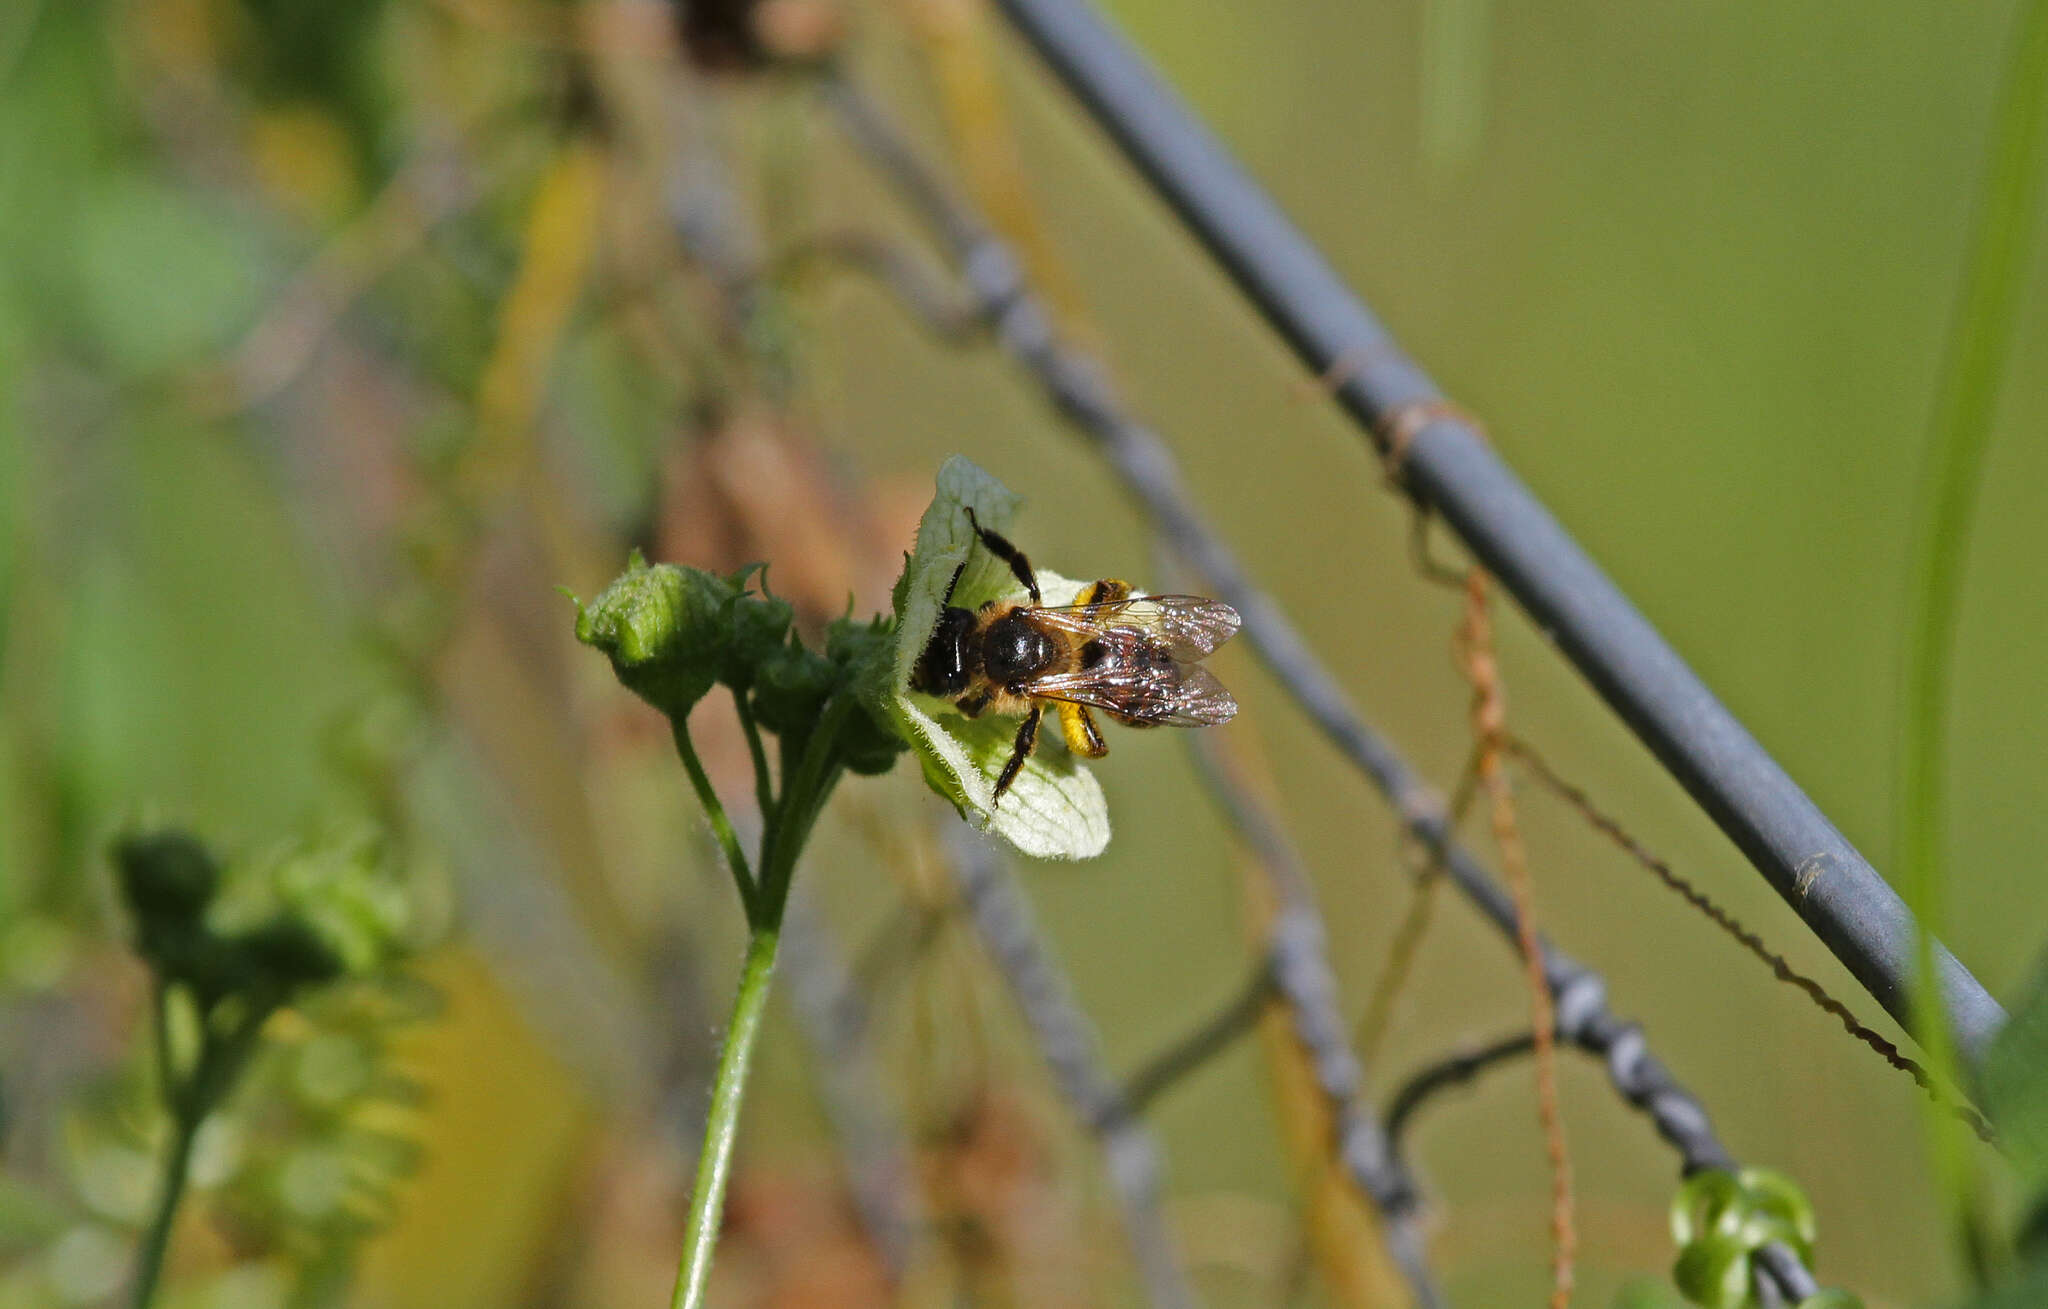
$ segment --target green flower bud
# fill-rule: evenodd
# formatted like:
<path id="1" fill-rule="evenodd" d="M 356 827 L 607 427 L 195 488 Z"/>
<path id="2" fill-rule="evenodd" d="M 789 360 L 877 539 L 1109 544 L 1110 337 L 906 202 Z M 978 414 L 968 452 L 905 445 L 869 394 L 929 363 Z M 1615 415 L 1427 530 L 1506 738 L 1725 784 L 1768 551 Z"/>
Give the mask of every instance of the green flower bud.
<path id="1" fill-rule="evenodd" d="M 331 981 L 343 975 L 347 968 L 342 958 L 310 923 L 289 915 L 281 915 L 231 939 L 229 947 L 252 989 L 273 989 L 285 993 Z"/>
<path id="2" fill-rule="evenodd" d="M 779 654 L 794 616 L 791 604 L 766 593 L 765 581 L 760 595 L 746 590 L 747 579 L 760 565 L 750 565 L 726 580 L 735 592 L 724 608 L 725 648 L 718 669 L 718 680 L 741 694 L 751 688 L 763 663 Z"/>
<path id="3" fill-rule="evenodd" d="M 168 921 L 196 922 L 218 889 L 221 872 L 217 861 L 199 840 L 179 830 L 130 834 L 117 841 L 113 853 L 124 898 L 143 928 Z"/>
<path id="4" fill-rule="evenodd" d="M 817 722 L 825 703 L 837 683 L 839 674 L 832 661 L 805 648 L 795 637 L 762 662 L 755 677 L 753 692 L 755 713 L 761 725 L 776 734 L 804 734 Z"/>
<path id="5" fill-rule="evenodd" d="M 680 718 L 711 689 L 721 670 L 730 642 L 732 616 L 728 607 L 738 592 L 729 580 L 696 569 L 668 564 L 650 567 L 636 551 L 626 571 L 578 615 L 577 639 L 606 653 L 621 683 L 672 718 Z"/>
<path id="6" fill-rule="evenodd" d="M 841 731 L 840 746 L 848 769 L 857 774 L 871 776 L 891 771 L 897 759 L 909 746 L 891 731 L 877 723 L 864 707 Z"/>
<path id="7" fill-rule="evenodd" d="M 859 699 L 859 709 L 840 730 L 839 747 L 851 772 L 871 776 L 887 772 L 909 744 L 888 709 L 896 646 L 894 619 L 886 617 L 863 623 L 840 618 L 828 627 L 826 638 L 827 657 L 840 671 L 842 685 L 852 689 Z"/>

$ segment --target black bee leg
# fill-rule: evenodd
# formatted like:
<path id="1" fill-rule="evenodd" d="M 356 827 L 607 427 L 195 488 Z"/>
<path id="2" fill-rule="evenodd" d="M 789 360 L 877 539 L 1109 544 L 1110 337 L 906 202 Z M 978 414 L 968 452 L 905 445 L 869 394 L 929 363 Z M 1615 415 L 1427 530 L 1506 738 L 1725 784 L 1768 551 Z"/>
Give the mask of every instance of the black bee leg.
<path id="1" fill-rule="evenodd" d="M 975 718 L 987 709 L 993 698 L 989 692 L 984 691 L 965 696 L 955 701 L 955 707 L 966 717 Z"/>
<path id="2" fill-rule="evenodd" d="M 967 565 L 967 560 L 963 559 L 953 572 L 942 601 L 942 608 L 951 606 L 955 590 Z"/>
<path id="3" fill-rule="evenodd" d="M 1043 711 L 1041 705 L 1033 704 L 1025 716 L 1018 730 L 1012 753 L 1005 765 L 995 785 L 991 806 L 995 808 L 1034 749 L 1037 731 Z"/>
<path id="4" fill-rule="evenodd" d="M 1008 564 L 1012 572 L 1028 591 L 1034 604 L 1042 604 L 1042 599 L 1035 575 L 1025 555 L 1004 537 L 992 530 L 981 527 L 972 508 L 968 507 L 966 512 L 971 524 L 985 547 Z"/>

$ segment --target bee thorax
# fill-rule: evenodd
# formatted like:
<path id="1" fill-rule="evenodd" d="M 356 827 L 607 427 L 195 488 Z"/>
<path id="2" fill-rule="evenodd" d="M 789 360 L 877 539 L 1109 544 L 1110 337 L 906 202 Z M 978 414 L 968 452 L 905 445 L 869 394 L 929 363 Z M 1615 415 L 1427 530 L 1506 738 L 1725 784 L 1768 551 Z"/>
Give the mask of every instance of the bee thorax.
<path id="1" fill-rule="evenodd" d="M 989 624 L 983 639 L 981 654 L 984 672 L 992 681 L 1005 685 L 1042 671 L 1059 657 L 1060 649 L 1049 636 L 1031 623 L 1020 610 L 1014 610 Z"/>

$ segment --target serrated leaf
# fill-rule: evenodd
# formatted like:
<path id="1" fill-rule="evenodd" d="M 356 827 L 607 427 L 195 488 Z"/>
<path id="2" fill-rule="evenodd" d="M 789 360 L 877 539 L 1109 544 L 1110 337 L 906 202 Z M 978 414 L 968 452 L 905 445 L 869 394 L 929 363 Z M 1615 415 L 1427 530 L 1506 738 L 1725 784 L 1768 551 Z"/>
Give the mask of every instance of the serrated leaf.
<path id="1" fill-rule="evenodd" d="M 897 590 L 897 642 L 886 712 L 918 751 L 928 783 L 978 827 L 998 835 L 1026 854 L 1047 858 L 1088 858 L 1101 853 L 1111 835 L 1106 798 L 1092 773 L 1067 751 L 1055 731 L 1041 731 L 1037 748 L 997 807 L 993 787 L 1011 751 L 1018 721 L 1001 717 L 967 719 L 941 700 L 909 690 L 916 661 L 938 623 L 953 573 L 966 560 L 952 603 L 970 609 L 990 600 L 1021 597 L 1024 593 L 1002 561 L 977 548 L 967 512 L 970 507 L 983 527 L 1005 531 L 1022 501 L 970 460 L 954 455 L 940 468 L 935 497 L 920 521 L 917 541 Z M 1071 604 L 1085 584 L 1040 569 L 1035 571 L 1046 604 Z"/>

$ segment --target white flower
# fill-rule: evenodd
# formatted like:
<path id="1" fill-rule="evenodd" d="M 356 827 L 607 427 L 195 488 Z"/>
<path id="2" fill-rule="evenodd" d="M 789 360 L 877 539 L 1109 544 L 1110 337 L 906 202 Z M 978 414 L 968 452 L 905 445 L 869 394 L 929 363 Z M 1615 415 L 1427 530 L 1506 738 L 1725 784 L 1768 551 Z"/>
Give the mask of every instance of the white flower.
<path id="1" fill-rule="evenodd" d="M 1054 723 L 1040 730 L 1036 748 L 997 807 L 993 787 L 1013 748 L 1019 719 L 993 714 L 969 720 L 944 700 L 910 690 L 911 675 L 940 618 L 949 581 L 963 560 L 967 561 L 951 603 L 972 610 L 988 600 L 1023 599 L 1026 594 L 1004 562 L 979 546 L 966 512 L 971 507 L 982 526 L 1004 533 L 1022 500 L 968 459 L 954 455 L 939 469 L 936 495 L 920 521 L 916 544 L 896 588 L 897 645 L 885 708 L 919 756 L 927 782 L 978 827 L 996 833 L 1026 854 L 1047 858 L 1090 858 L 1102 852 L 1111 836 L 1106 799 L 1093 774 L 1065 748 Z M 1035 569 L 1045 605 L 1072 604 L 1086 583 Z"/>

